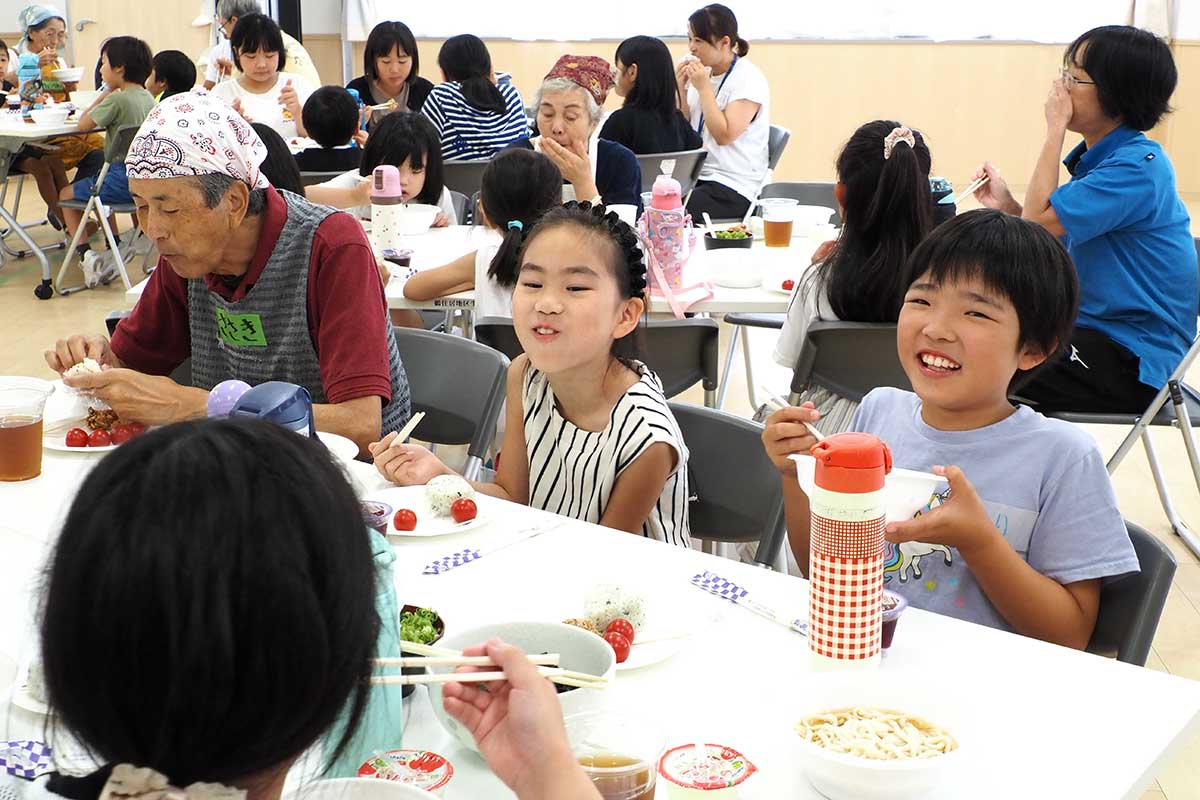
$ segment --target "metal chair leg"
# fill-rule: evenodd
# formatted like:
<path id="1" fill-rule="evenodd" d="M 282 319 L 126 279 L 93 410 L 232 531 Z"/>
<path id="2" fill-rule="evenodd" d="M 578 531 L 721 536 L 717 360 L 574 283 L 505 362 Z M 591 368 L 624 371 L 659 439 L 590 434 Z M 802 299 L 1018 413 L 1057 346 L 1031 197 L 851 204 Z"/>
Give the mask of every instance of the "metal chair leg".
<path id="1" fill-rule="evenodd" d="M 757 411 L 759 405 L 757 397 L 756 383 L 754 377 L 752 355 L 750 347 L 750 331 L 747 329 L 742 338 L 742 347 L 748 397 L 752 411 Z"/>
<path id="2" fill-rule="evenodd" d="M 1175 534 L 1179 536 L 1193 553 L 1200 557 L 1200 540 L 1179 516 L 1173 504 L 1159 464 L 1149 430 L 1145 429 L 1142 433 L 1142 439 L 1152 474 L 1162 507 Z"/>
<path id="3" fill-rule="evenodd" d="M 79 256 L 77 247 L 86 230 L 86 222 L 88 214 L 92 206 L 92 198 L 89 198 L 88 204 L 84 211 L 83 217 L 70 241 L 67 252 L 63 259 L 58 275 L 55 281 L 60 295 L 65 296 L 89 287 L 83 283 L 73 287 L 64 287 L 64 280 L 68 271 Z"/>
<path id="4" fill-rule="evenodd" d="M 726 357 L 722 370 L 721 384 L 718 392 L 716 408 L 723 410 L 725 405 L 726 397 L 730 380 L 733 359 L 736 352 L 742 326 L 735 325 L 732 332 Z"/>

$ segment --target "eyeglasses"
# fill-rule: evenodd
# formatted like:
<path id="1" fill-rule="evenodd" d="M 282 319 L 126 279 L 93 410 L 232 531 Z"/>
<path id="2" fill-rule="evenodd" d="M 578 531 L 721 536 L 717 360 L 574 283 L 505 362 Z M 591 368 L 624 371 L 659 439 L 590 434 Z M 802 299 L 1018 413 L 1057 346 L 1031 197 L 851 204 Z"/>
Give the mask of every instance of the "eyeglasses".
<path id="1" fill-rule="evenodd" d="M 1069 89 L 1077 85 L 1095 85 L 1095 81 L 1079 79 L 1064 68 L 1060 70 L 1060 76 Z"/>

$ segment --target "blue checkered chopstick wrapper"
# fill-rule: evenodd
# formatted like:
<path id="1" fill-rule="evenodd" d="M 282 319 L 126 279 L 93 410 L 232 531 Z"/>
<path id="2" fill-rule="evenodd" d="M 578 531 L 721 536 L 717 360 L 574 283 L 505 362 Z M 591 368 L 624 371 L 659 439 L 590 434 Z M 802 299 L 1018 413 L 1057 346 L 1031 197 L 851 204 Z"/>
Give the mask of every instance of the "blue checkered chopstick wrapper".
<path id="1" fill-rule="evenodd" d="M 0 743 L 0 769 L 16 777 L 32 780 L 41 775 L 52 771 L 52 747 L 42 742 L 31 740 L 14 740 Z"/>
<path id="2" fill-rule="evenodd" d="M 691 580 L 693 584 L 710 593 L 746 607 L 764 617 L 806 636 L 808 631 L 808 622 L 798 619 L 788 621 L 779 616 L 774 610 L 748 597 L 749 591 L 707 570 L 694 576 Z"/>
<path id="3" fill-rule="evenodd" d="M 481 558 L 481 552 L 476 549 L 465 549 L 436 560 L 425 566 L 422 574 L 431 575 L 437 575 Z"/>

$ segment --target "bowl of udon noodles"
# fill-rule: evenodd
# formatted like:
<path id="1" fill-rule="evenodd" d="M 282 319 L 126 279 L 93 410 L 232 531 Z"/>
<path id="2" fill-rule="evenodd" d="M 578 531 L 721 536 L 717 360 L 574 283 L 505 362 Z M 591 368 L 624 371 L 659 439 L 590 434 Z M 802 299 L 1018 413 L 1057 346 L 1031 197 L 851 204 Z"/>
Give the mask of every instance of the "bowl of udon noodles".
<path id="1" fill-rule="evenodd" d="M 898 800 L 902 798 L 954 796 L 950 783 L 963 757 L 960 744 L 961 718 L 953 699 L 939 694 L 929 678 L 883 670 L 813 674 L 808 678 L 805 701 L 796 707 L 794 730 L 797 759 L 811 785 L 830 800 Z"/>

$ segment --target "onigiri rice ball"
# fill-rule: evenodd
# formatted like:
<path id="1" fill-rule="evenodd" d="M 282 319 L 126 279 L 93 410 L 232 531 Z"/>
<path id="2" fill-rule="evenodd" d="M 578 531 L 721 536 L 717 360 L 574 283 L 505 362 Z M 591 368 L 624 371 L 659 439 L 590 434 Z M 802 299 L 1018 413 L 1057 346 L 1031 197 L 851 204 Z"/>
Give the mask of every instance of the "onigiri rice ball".
<path id="1" fill-rule="evenodd" d="M 476 492 L 465 479 L 456 475 L 443 475 L 431 479 L 426 485 L 426 497 L 431 510 L 435 515 L 444 516 L 449 515 L 454 501 L 461 498 L 474 499 Z"/>
<path id="2" fill-rule="evenodd" d="M 646 617 L 645 600 L 642 595 L 630 589 L 613 584 L 598 584 L 589 591 L 584 600 L 584 615 L 599 631 L 604 631 L 613 620 L 622 618 L 628 620 L 634 627 L 635 631 L 641 630 L 645 624 Z"/>

